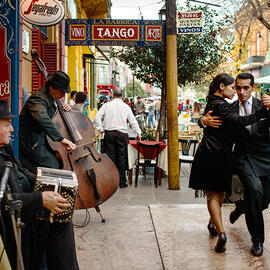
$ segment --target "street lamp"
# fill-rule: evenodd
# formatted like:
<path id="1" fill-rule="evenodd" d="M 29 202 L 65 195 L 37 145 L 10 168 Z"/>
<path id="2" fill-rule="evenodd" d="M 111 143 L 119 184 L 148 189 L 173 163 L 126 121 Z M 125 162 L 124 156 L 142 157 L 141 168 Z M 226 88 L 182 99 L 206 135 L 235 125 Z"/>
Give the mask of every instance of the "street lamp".
<path id="1" fill-rule="evenodd" d="M 165 5 L 160 9 L 158 15 L 159 13 L 159 19 L 162 20 L 166 20 L 166 5 Z"/>

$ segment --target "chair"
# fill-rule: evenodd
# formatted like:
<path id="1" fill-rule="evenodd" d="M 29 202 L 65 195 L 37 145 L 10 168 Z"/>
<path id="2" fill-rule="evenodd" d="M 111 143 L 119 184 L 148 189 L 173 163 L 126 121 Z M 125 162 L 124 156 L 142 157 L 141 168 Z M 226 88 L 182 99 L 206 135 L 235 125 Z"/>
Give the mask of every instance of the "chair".
<path id="1" fill-rule="evenodd" d="M 201 142 L 203 136 L 203 132 L 201 131 L 195 131 L 195 135 L 197 140 L 199 141 L 197 142 Z"/>
<path id="2" fill-rule="evenodd" d="M 144 167 L 144 171 L 146 167 L 154 167 L 154 182 L 157 189 L 158 181 L 158 169 L 157 165 L 158 163 L 159 151 L 160 143 L 152 144 L 147 144 L 140 142 L 137 143 L 138 149 L 138 154 L 136 164 L 136 166 L 135 187 L 137 187 L 138 177 L 139 171 L 139 167 Z M 145 176 L 146 178 L 146 174 L 145 172 Z"/>
<path id="3" fill-rule="evenodd" d="M 180 138 L 178 141 L 179 141 L 181 148 L 180 152 L 179 153 L 179 171 L 181 171 L 181 163 L 187 163 L 192 164 L 195 154 L 198 141 L 193 139 Z M 190 152 L 192 152 L 191 156 L 190 153 Z"/>

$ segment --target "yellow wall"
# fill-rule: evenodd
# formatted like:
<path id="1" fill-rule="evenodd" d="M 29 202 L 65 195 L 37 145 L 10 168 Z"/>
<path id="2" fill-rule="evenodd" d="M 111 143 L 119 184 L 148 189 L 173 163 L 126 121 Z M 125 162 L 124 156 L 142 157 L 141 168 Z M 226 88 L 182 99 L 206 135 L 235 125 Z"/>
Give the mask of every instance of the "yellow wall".
<path id="1" fill-rule="evenodd" d="M 66 47 L 66 54 L 68 61 L 68 75 L 70 76 L 71 80 L 70 87 L 71 85 L 71 90 L 82 91 L 84 91 L 83 68 L 83 54 L 90 54 L 92 53 L 88 46 L 68 46 L 70 47 Z M 86 63 L 87 80 L 88 98 L 90 101 L 90 91 L 91 81 L 90 64 Z M 78 18 L 87 18 L 85 11 L 81 9 L 81 5 L 79 1 L 77 3 L 77 10 Z M 89 117 L 92 121 L 96 114 L 96 110 L 95 108 L 92 112 L 89 108 L 88 111 Z"/>

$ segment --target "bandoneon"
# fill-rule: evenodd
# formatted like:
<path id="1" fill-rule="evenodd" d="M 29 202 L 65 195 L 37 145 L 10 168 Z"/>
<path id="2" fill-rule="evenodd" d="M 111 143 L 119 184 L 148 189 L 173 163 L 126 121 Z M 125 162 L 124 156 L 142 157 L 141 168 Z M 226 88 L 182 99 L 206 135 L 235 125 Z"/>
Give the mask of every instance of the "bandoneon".
<path id="1" fill-rule="evenodd" d="M 42 212 L 38 214 L 37 218 L 41 220 L 50 220 L 51 223 L 54 222 L 66 223 L 71 221 L 73 215 L 77 193 L 78 193 L 78 184 L 77 177 L 75 172 L 71 171 L 56 169 L 41 167 L 37 167 L 37 177 L 35 182 L 35 186 L 34 190 L 43 192 L 44 191 L 54 191 L 59 193 L 62 197 L 66 199 L 71 206 L 61 213 L 55 215 L 47 209 L 43 208 Z"/>

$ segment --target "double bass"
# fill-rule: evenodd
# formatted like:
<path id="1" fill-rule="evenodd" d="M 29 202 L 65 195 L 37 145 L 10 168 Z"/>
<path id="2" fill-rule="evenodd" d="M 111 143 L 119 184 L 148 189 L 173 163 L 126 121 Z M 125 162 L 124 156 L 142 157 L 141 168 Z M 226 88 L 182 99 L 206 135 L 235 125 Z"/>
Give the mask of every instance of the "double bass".
<path id="1" fill-rule="evenodd" d="M 100 213 L 99 205 L 101 204 L 111 197 L 116 191 L 119 185 L 119 172 L 112 160 L 105 154 L 98 153 L 95 147 L 95 130 L 89 118 L 84 114 L 80 112 L 71 110 L 67 111 L 63 110 L 62 101 L 58 99 L 57 104 L 57 109 L 52 119 L 52 121 L 61 133 L 63 137 L 73 142 L 76 146 L 76 150 L 67 151 L 60 142 L 54 142 L 47 136 L 48 144 L 55 153 L 61 165 L 62 169 L 75 171 L 77 176 L 79 185 L 77 198 L 75 208 L 79 209 L 95 207 L 98 213 Z M 32 56 L 39 70 L 42 71 L 46 81 L 48 76 L 44 63 L 37 55 L 36 51 L 32 49 Z"/>

